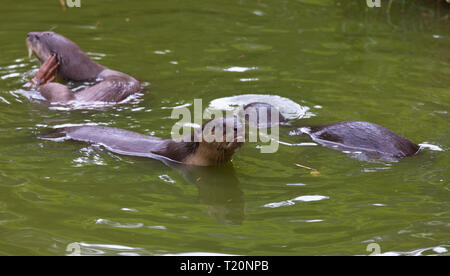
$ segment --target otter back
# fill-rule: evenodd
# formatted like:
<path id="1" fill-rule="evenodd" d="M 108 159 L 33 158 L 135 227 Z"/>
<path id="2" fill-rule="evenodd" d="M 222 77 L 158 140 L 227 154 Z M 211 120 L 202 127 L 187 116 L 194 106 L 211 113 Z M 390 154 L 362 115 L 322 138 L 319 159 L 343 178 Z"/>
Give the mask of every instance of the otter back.
<path id="1" fill-rule="evenodd" d="M 419 151 L 419 146 L 413 143 L 407 139 L 383 127 L 373 123 L 358 121 L 345 121 L 324 126 L 316 127 L 311 127 L 310 135 L 313 140 L 326 146 L 342 150 L 360 151 L 371 152 L 385 158 L 375 158 L 378 159 L 401 158 L 413 155 Z"/>

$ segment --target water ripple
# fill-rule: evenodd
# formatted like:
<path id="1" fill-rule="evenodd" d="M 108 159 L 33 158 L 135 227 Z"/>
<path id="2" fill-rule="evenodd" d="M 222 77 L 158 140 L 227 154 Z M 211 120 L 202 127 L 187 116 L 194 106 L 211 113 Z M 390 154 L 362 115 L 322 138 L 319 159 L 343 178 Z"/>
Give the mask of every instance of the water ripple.
<path id="1" fill-rule="evenodd" d="M 298 104 L 290 99 L 275 95 L 259 94 L 242 94 L 242 95 L 220 98 L 211 101 L 207 110 L 228 110 L 233 111 L 237 109 L 237 106 L 243 106 L 253 102 L 257 102 L 268 103 L 278 108 L 280 112 L 285 118 L 289 119 L 308 118 L 316 115 L 308 110 L 311 109 L 307 106 L 303 106 Z"/>
<path id="2" fill-rule="evenodd" d="M 117 228 L 125 228 L 130 229 L 137 228 L 141 228 L 145 225 L 142 223 L 124 223 L 116 222 L 106 219 L 97 219 L 95 223 L 98 224 L 103 224 L 111 226 Z"/>
<path id="3" fill-rule="evenodd" d="M 318 201 L 326 199 L 330 199 L 329 198 L 328 196 L 316 195 L 303 195 L 305 196 L 300 196 L 293 199 L 288 200 L 279 202 L 275 202 L 266 204 L 262 207 L 275 208 L 286 206 L 295 205 L 295 201 L 305 202 Z"/>
<path id="4" fill-rule="evenodd" d="M 100 225 L 107 225 L 115 228 L 134 229 L 141 228 L 156 229 L 163 230 L 167 230 L 167 227 L 162 225 L 145 225 L 144 223 L 138 222 L 129 222 L 127 223 L 115 221 L 112 220 L 99 218 L 95 222 L 95 224 Z"/>
<path id="5" fill-rule="evenodd" d="M 113 255 L 128 256 L 132 256 L 151 255 L 151 253 L 144 249 L 137 247 L 126 246 L 113 244 L 93 244 L 84 242 L 80 242 L 76 244 L 78 244 L 80 248 L 79 255 Z"/>
<path id="6" fill-rule="evenodd" d="M 379 254 L 375 254 L 375 255 L 380 256 L 435 256 L 444 254 L 448 253 L 448 248 L 450 248 L 450 245 L 438 245 L 440 246 L 422 248 L 409 251 L 403 251 L 405 252 L 399 251 L 393 251 L 383 252 Z"/>

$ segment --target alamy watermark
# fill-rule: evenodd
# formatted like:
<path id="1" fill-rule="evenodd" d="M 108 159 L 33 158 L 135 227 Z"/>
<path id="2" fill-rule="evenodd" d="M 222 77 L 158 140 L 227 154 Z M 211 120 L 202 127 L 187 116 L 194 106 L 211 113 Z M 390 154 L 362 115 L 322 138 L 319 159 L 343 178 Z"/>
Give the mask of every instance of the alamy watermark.
<path id="1" fill-rule="evenodd" d="M 70 252 L 71 253 L 67 255 L 69 256 L 80 256 L 81 254 L 81 247 L 79 243 L 78 242 L 74 242 L 67 245 L 66 250 L 68 252 Z"/>
<path id="2" fill-rule="evenodd" d="M 171 119 L 181 119 L 173 125 L 171 132 L 171 138 L 176 141 L 193 142 L 205 142 L 209 143 L 213 142 L 224 143 L 260 142 L 264 144 L 259 147 L 262 153 L 273 153 L 278 150 L 279 128 L 279 118 L 280 114 L 277 108 L 257 107 L 259 108 L 248 107 L 244 110 L 242 106 L 238 107 L 236 111 L 229 111 L 213 110 L 210 112 L 204 112 L 201 99 L 194 99 L 194 110 L 193 114 L 186 106 L 172 109 Z M 196 126 L 193 136 L 191 130 L 192 126 Z M 210 120 L 202 124 L 203 119 Z"/>
<path id="3" fill-rule="evenodd" d="M 381 7 L 381 0 L 366 0 L 366 3 L 369 8 L 380 7 Z"/>
<path id="4" fill-rule="evenodd" d="M 366 250 L 366 251 L 371 252 L 369 255 L 374 256 L 380 255 L 381 253 L 381 246 L 377 243 L 371 243 L 367 245 Z"/>
<path id="5" fill-rule="evenodd" d="M 66 0 L 66 3 L 67 7 L 71 8 L 75 7 L 80 8 L 81 6 L 81 0 Z"/>

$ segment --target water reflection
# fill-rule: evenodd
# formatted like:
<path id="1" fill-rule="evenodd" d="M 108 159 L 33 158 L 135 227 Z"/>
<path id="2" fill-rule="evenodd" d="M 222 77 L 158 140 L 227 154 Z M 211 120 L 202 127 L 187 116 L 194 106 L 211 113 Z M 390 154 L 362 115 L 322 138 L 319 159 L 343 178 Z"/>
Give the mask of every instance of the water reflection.
<path id="1" fill-rule="evenodd" d="M 234 167 L 231 163 L 215 167 L 205 167 L 191 166 L 165 161 L 164 162 L 170 167 L 180 172 L 188 183 L 197 187 L 199 202 L 209 207 L 209 215 L 221 223 L 228 224 L 241 224 L 245 218 L 245 204 L 242 191 L 239 187 L 240 183 L 236 175 Z"/>
<path id="2" fill-rule="evenodd" d="M 339 6 L 346 19 L 358 19 L 364 23 L 365 28 L 373 29 L 380 26 L 374 23 L 385 23 L 395 30 L 411 31 L 424 30 L 428 30 L 439 31 L 440 28 L 445 28 L 445 25 L 448 21 L 448 15 L 446 12 L 446 5 L 445 1 L 386 1 L 386 4 L 381 6 L 381 8 L 373 8 L 368 10 L 365 1 L 341 1 L 337 0 L 335 1 Z M 439 38 L 439 35 L 434 35 L 435 38 Z M 344 22 L 342 28 L 345 29 Z"/>

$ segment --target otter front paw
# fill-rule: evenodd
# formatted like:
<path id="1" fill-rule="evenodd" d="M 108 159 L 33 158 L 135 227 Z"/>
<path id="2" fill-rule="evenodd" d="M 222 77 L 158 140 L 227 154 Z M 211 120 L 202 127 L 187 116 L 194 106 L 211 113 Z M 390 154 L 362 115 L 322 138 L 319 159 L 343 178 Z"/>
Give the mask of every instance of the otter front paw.
<path id="1" fill-rule="evenodd" d="M 59 61 L 57 59 L 56 54 L 54 54 L 48 58 L 41 66 L 39 70 L 31 81 L 30 81 L 33 88 L 37 88 L 38 86 L 52 82 L 56 77 L 56 71 L 59 65 Z"/>

